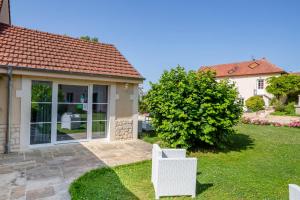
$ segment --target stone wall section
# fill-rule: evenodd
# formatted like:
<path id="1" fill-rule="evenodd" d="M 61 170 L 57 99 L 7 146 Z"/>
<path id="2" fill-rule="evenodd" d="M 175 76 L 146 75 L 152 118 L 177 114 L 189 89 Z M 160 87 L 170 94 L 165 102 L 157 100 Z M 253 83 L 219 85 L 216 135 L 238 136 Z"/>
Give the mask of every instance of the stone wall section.
<path id="1" fill-rule="evenodd" d="M 128 120 L 120 119 L 115 121 L 115 140 L 132 140 L 133 138 L 133 120 Z"/>
<path id="2" fill-rule="evenodd" d="M 16 152 L 20 150 L 20 126 L 18 125 L 12 125 L 11 129 L 10 144 L 10 148 L 11 152 Z M 5 148 L 4 147 L 6 138 L 6 125 L 0 125 L 0 153 L 4 153 Z"/>

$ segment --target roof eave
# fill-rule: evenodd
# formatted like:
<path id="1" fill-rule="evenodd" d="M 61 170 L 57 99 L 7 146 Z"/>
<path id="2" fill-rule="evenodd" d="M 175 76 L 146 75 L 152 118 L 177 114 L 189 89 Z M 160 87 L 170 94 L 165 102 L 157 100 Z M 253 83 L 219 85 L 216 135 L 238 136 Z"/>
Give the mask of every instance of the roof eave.
<path id="1" fill-rule="evenodd" d="M 216 78 L 220 78 L 231 77 L 237 77 L 252 76 L 262 75 L 275 74 L 285 74 L 288 72 L 283 71 L 280 71 L 276 72 L 270 72 L 264 73 L 250 74 L 237 75 L 233 75 L 219 76 L 217 74 Z"/>
<path id="2" fill-rule="evenodd" d="M 5 65 L 0 65 L 0 68 L 4 68 L 13 67 L 14 70 L 27 71 L 31 71 L 49 73 L 55 73 L 73 75 L 89 76 L 96 77 L 100 77 L 111 78 L 122 79 L 133 80 L 142 81 L 146 80 L 143 76 L 139 77 L 123 76 L 103 74 L 96 74 L 88 73 L 76 72 L 66 71 L 54 70 L 42 69 L 19 66 Z"/>

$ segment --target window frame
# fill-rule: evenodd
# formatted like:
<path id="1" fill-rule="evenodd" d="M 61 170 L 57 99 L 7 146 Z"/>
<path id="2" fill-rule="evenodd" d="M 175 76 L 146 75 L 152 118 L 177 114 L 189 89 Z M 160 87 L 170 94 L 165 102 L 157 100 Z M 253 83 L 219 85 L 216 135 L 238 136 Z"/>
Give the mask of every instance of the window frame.
<path id="1" fill-rule="evenodd" d="M 29 144 L 34 146 L 51 144 L 53 142 L 52 139 L 52 116 L 53 102 L 45 101 L 32 101 L 33 95 L 32 96 L 33 87 L 35 82 L 40 83 L 45 83 L 49 84 L 51 90 L 51 94 L 50 98 L 52 101 L 53 95 L 53 83 L 52 81 L 36 80 L 31 80 L 31 84 L 30 91 L 31 89 L 30 104 L 30 116 L 29 121 L 30 123 L 29 128 L 30 126 L 29 135 Z M 42 125 L 45 124 L 50 124 L 50 138 L 48 142 L 40 143 L 32 143 L 31 139 L 32 135 L 32 126 L 35 125 Z M 33 122 L 32 119 L 33 112 L 32 111 L 33 107 L 32 105 L 34 104 L 50 104 L 50 121 L 43 121 Z"/>
<path id="2" fill-rule="evenodd" d="M 257 82 L 257 89 L 259 90 L 263 90 L 265 87 L 265 83 L 264 79 L 258 79 Z"/>
<path id="3" fill-rule="evenodd" d="M 104 133 L 104 137 L 97 138 L 93 138 L 93 130 L 91 130 L 91 139 L 98 139 L 107 138 L 107 132 L 108 124 L 109 106 L 109 85 L 107 85 L 93 84 L 92 87 L 92 91 L 91 89 L 92 94 L 91 105 L 92 111 L 91 109 L 92 118 L 91 123 L 91 127 L 93 126 L 93 122 L 104 122 L 105 129 Z M 94 103 L 94 86 L 105 86 L 106 88 L 106 93 L 107 97 L 106 99 L 106 103 Z M 106 119 L 104 120 L 94 120 L 93 117 L 93 105 L 106 105 Z"/>
<path id="4" fill-rule="evenodd" d="M 66 80 L 61 80 L 43 79 L 38 77 L 33 79 L 29 78 L 23 80 L 26 85 L 30 88 L 29 92 L 24 103 L 26 106 L 26 113 L 29 113 L 29 116 L 26 114 L 26 121 L 28 125 L 24 125 L 24 122 L 22 122 L 22 126 L 24 126 L 27 133 L 24 137 L 22 144 L 27 145 L 31 148 L 36 148 L 46 146 L 51 146 L 57 144 L 67 143 L 80 142 L 95 140 L 110 140 L 110 133 L 111 99 L 111 92 L 113 84 L 104 84 L 92 82 L 81 82 Z M 33 81 L 50 82 L 52 89 L 52 96 L 51 101 L 45 103 L 51 104 L 51 122 L 45 122 L 50 125 L 51 138 L 50 143 L 32 144 L 30 142 L 30 138 L 31 134 L 30 130 L 31 120 L 31 107 L 32 85 Z M 77 121 L 75 122 L 82 122 L 87 124 L 86 133 L 86 137 L 83 139 L 78 139 L 61 141 L 57 140 L 57 124 L 62 122 L 58 120 L 58 104 L 87 104 L 87 117 L 86 121 Z M 88 88 L 87 96 L 86 97 L 87 101 L 84 103 L 79 103 L 59 102 L 58 93 L 59 95 L 59 85 L 84 86 Z M 105 103 L 94 103 L 95 104 L 106 105 L 106 119 L 104 120 L 99 119 L 94 121 L 92 115 L 93 113 L 93 85 L 105 86 L 107 91 L 106 92 L 107 97 Z M 93 137 L 93 133 L 92 128 L 93 123 L 98 121 L 103 121 L 105 124 L 105 132 L 104 137 Z M 37 101 L 32 103 L 38 103 Z M 38 125 L 41 122 L 37 122 Z"/>

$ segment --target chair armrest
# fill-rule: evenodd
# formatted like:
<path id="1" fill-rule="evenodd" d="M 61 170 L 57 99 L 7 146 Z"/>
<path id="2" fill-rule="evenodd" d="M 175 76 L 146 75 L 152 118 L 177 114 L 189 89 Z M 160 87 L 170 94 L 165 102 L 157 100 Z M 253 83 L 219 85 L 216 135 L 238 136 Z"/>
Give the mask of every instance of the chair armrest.
<path id="1" fill-rule="evenodd" d="M 184 149 L 162 149 L 162 151 L 163 155 L 162 153 L 163 158 L 185 158 L 186 156 L 186 150 Z"/>

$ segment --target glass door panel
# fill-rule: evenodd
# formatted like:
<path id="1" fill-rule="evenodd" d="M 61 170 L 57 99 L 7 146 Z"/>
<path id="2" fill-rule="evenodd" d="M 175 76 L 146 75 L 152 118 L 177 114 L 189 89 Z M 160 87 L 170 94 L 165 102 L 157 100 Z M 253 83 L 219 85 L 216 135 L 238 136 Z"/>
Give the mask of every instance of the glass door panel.
<path id="1" fill-rule="evenodd" d="M 36 144 L 40 144 L 51 143 L 51 123 L 52 95 L 52 84 L 51 82 L 43 81 L 32 81 L 31 105 L 31 109 L 30 138 L 30 143 L 31 145 Z"/>
<path id="2" fill-rule="evenodd" d="M 108 96 L 108 86 L 100 85 L 93 85 L 93 93 L 92 112 L 92 137 L 93 139 L 100 138 L 106 138 L 107 126 L 107 116 Z"/>
<path id="3" fill-rule="evenodd" d="M 57 141 L 78 140 L 87 139 L 87 122 L 88 100 L 88 86 L 68 85 L 58 85 L 58 100 L 57 123 Z"/>

